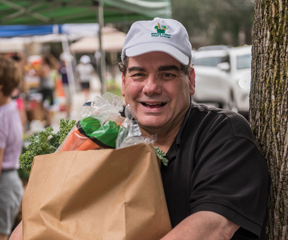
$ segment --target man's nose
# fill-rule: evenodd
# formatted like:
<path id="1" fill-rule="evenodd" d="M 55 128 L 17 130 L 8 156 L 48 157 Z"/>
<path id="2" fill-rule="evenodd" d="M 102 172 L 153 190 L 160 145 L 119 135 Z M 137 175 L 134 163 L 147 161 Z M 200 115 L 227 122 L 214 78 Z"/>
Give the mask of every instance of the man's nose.
<path id="1" fill-rule="evenodd" d="M 151 96 L 155 94 L 161 94 L 162 90 L 161 82 L 157 77 L 157 76 L 152 75 L 150 76 L 149 76 L 145 83 L 144 88 L 143 86 L 143 91 L 146 95 Z"/>

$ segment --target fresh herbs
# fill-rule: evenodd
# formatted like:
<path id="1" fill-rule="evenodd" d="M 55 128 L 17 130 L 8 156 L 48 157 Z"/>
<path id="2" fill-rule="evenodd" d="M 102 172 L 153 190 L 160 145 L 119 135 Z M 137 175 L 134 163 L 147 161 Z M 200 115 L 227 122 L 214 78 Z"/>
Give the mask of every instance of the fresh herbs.
<path id="1" fill-rule="evenodd" d="M 55 152 L 72 128 L 76 123 L 76 121 L 74 120 L 66 119 L 68 120 L 61 119 L 60 122 L 60 127 L 58 132 L 57 133 L 53 133 L 53 129 L 52 127 L 48 127 L 43 131 L 39 132 L 37 135 L 32 135 L 29 140 L 30 140 L 30 143 L 26 151 L 20 155 L 19 160 L 20 158 L 20 168 L 26 170 L 30 172 L 34 156 L 38 155 L 49 154 Z"/>
<path id="2" fill-rule="evenodd" d="M 61 119 L 60 122 L 60 127 L 59 132 L 60 136 L 59 140 L 59 144 L 58 146 L 62 143 L 65 138 L 70 131 L 75 125 L 76 124 L 76 120 L 72 120 L 68 119 L 64 120 L 65 119 Z"/>
<path id="3" fill-rule="evenodd" d="M 160 159 L 164 166 L 168 166 L 169 161 L 166 157 L 165 152 L 164 152 L 160 149 L 158 147 L 154 147 L 157 155 Z"/>

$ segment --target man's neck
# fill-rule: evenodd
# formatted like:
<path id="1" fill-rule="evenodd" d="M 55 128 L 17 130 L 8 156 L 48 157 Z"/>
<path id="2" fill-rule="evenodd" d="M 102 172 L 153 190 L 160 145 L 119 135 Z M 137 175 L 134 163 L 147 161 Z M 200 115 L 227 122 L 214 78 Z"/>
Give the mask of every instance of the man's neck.
<path id="1" fill-rule="evenodd" d="M 175 139 L 179 131 L 179 128 L 175 129 L 174 128 L 173 134 L 171 131 L 170 133 L 167 137 L 167 135 L 162 137 L 163 136 L 159 135 L 157 136 L 157 140 L 154 145 L 155 146 L 156 146 L 166 153 L 167 153 Z"/>
<path id="2" fill-rule="evenodd" d="M 156 146 L 166 153 L 167 153 L 175 139 L 181 127 L 186 115 L 188 108 L 187 111 L 183 111 L 174 121 L 172 125 L 171 124 L 167 124 L 167 126 L 164 126 L 160 128 L 146 128 L 142 126 L 139 125 L 141 131 L 144 136 L 150 136 L 154 134 L 156 134 L 157 138 L 157 140 L 154 144 L 154 146 Z"/>
<path id="3" fill-rule="evenodd" d="M 156 142 L 152 145 L 156 146 L 166 153 L 167 153 L 178 133 L 180 129 L 181 125 L 181 123 L 179 126 L 175 126 L 172 128 L 165 131 L 160 132 L 158 131 L 146 131 L 146 130 L 141 128 L 141 131 L 144 136 L 150 136 L 154 134 L 158 137 L 157 138 Z"/>

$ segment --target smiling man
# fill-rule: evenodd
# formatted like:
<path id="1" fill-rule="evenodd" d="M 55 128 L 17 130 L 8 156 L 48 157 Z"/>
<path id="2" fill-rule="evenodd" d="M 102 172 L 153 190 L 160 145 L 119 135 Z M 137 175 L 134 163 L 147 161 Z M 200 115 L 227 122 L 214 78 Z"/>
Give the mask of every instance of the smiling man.
<path id="1" fill-rule="evenodd" d="M 128 33 L 122 51 L 121 60 L 119 67 L 122 73 L 122 94 L 125 98 L 126 104 L 130 104 L 136 114 L 136 118 L 144 135 L 158 134 L 155 145 L 165 152 L 169 162 L 168 166 L 161 165 L 161 171 L 167 204 L 173 229 L 162 240 L 182 239 L 209 239 L 213 240 L 224 239 L 265 239 L 265 227 L 267 219 L 266 208 L 270 181 L 265 160 L 259 151 L 254 141 L 249 125 L 245 119 L 236 113 L 192 103 L 191 98 L 195 90 L 195 74 L 191 64 L 191 46 L 187 32 L 183 25 L 176 20 L 156 18 L 151 21 L 140 21 L 133 24 Z"/>

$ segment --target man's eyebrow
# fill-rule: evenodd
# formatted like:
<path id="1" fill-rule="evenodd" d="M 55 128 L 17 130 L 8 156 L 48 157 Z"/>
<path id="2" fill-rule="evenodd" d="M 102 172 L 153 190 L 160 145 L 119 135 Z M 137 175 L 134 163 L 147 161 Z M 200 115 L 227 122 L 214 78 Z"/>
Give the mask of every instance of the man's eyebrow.
<path id="1" fill-rule="evenodd" d="M 133 71 L 146 71 L 146 69 L 142 67 L 135 67 L 137 66 L 128 68 L 128 71 L 129 73 Z"/>
<path id="2" fill-rule="evenodd" d="M 160 66 L 158 69 L 158 71 L 168 71 L 173 70 L 179 72 L 181 71 L 181 69 L 175 65 L 170 65 L 166 66 Z"/>

